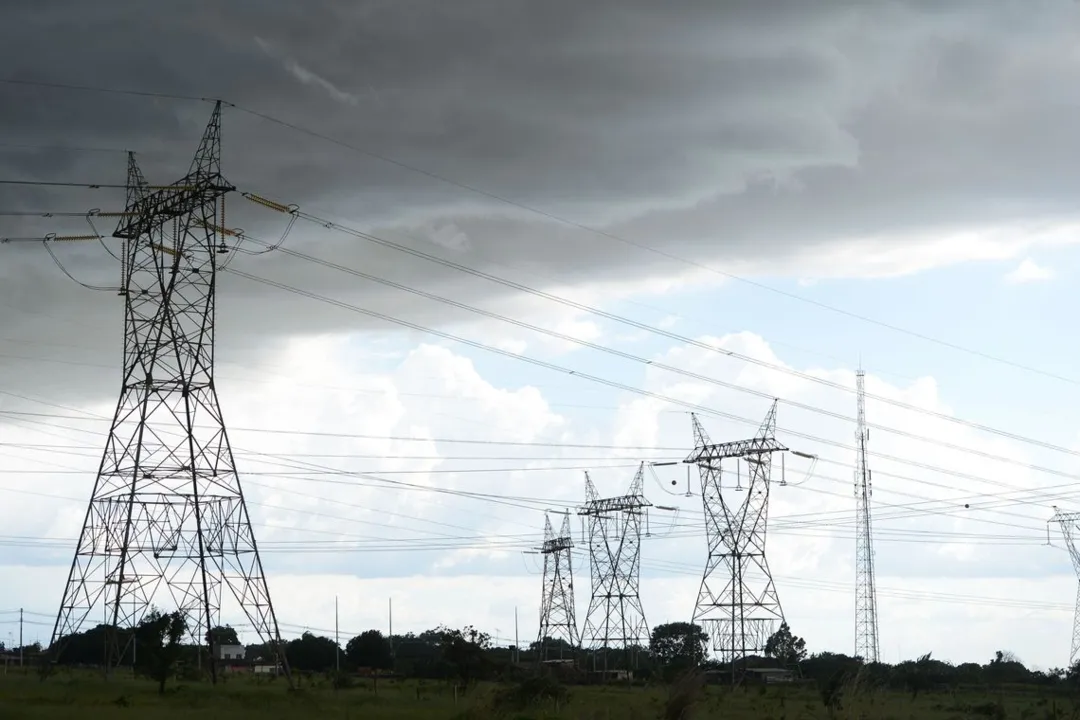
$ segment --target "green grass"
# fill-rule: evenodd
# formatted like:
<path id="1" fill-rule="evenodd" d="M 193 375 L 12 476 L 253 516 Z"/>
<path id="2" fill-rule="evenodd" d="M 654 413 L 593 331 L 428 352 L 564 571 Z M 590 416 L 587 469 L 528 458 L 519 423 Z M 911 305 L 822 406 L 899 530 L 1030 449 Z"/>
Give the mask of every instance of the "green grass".
<path id="1" fill-rule="evenodd" d="M 120 674 L 107 681 L 95 674 L 61 673 L 41 683 L 35 674 L 0 674 L 0 720 L 102 720 L 115 718 L 157 720 L 196 718 L 203 720 L 353 720 L 469 720 L 501 717 L 510 720 L 648 720 L 680 717 L 666 713 L 670 687 L 569 687 L 569 700 L 556 711 L 554 703 L 498 714 L 491 708 L 498 686 L 483 684 L 455 702 L 452 686 L 435 681 L 381 681 L 376 695 L 369 681 L 359 681 L 356 687 L 335 691 L 327 679 L 303 680 L 298 690 L 289 692 L 284 683 L 234 676 L 216 688 L 201 682 L 171 681 L 166 695 L 158 695 L 155 684 Z M 847 693 L 838 709 L 827 711 L 815 686 L 752 688 L 731 692 L 707 687 L 684 720 L 709 718 L 795 720 L 815 718 L 905 720 L 963 720 L 969 718 L 1032 720 L 1080 719 L 1069 699 L 1036 689 L 999 694 L 980 691 L 932 693 L 916 697 L 894 692 Z"/>

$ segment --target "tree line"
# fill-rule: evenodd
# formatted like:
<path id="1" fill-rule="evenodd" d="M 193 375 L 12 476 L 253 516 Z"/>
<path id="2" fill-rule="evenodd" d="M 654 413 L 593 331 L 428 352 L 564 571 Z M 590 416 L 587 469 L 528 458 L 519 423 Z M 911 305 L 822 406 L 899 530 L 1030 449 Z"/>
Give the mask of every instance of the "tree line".
<path id="1" fill-rule="evenodd" d="M 333 639 L 307 631 L 283 645 L 290 668 L 299 673 L 391 674 L 402 677 L 452 681 L 467 686 L 481 680 L 502 680 L 544 660 L 569 660 L 570 673 L 582 676 L 593 670 L 631 670 L 636 681 L 669 681 L 689 670 L 725 672 L 732 666 L 707 660 L 707 636 L 699 626 L 683 622 L 660 624 L 653 629 L 647 646 L 593 650 L 574 649 L 562 640 L 546 638 L 523 647 L 493 645 L 491 636 L 471 626 L 456 628 L 441 626 L 421 632 L 387 636 L 377 629 L 367 630 L 339 645 Z M 964 686 L 995 687 L 1024 685 L 1080 687 L 1080 665 L 1043 671 L 1028 668 L 1010 652 L 1000 651 L 984 663 L 970 662 L 955 664 L 933 659 L 930 653 L 898 664 L 864 663 L 861 658 L 825 651 L 809 654 L 805 642 L 784 623 L 768 640 L 763 655 L 741 659 L 740 668 L 785 668 L 797 678 L 818 683 L 823 693 L 855 677 L 874 685 L 913 692 Z M 63 652 L 54 661 L 61 666 L 102 666 L 108 650 L 125 665 L 158 682 L 162 691 L 168 678 L 178 674 L 204 674 L 208 660 L 205 647 L 187 643 L 188 627 L 182 613 L 167 614 L 154 610 L 135 629 L 123 630 L 102 625 L 63 639 Z M 274 663 L 273 648 L 260 644 L 246 645 L 243 664 Z M 214 646 L 241 644 L 234 628 L 216 627 L 210 633 Z"/>

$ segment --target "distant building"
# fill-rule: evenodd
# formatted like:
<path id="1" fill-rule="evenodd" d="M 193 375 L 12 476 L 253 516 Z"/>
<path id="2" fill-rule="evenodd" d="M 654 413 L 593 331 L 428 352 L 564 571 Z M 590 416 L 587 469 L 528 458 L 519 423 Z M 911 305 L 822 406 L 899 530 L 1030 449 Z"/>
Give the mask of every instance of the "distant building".
<path id="1" fill-rule="evenodd" d="M 265 674 L 270 675 L 279 675 L 283 673 L 283 669 L 281 665 L 267 664 L 257 664 L 252 667 L 252 672 L 257 675 L 261 675 Z"/>
<path id="2" fill-rule="evenodd" d="M 607 670 L 589 671 L 588 676 L 591 681 L 603 683 L 610 682 L 627 682 L 633 680 L 633 672 L 623 669 L 617 669 L 615 670 Z"/>
<path id="3" fill-rule="evenodd" d="M 781 668 L 759 667 L 742 669 L 736 679 L 740 677 L 747 684 L 761 684 L 790 683 L 796 681 L 792 670 Z M 704 674 L 707 683 L 725 685 L 732 683 L 731 669 L 709 670 Z"/>
<path id="4" fill-rule="evenodd" d="M 243 662 L 246 658 L 246 648 L 242 645 L 224 645 L 217 645 L 217 659 L 222 661 Z"/>
<path id="5" fill-rule="evenodd" d="M 747 668 L 745 672 L 748 681 L 764 684 L 783 683 L 788 683 L 793 682 L 794 678 L 793 674 L 790 670 L 781 668 Z"/>

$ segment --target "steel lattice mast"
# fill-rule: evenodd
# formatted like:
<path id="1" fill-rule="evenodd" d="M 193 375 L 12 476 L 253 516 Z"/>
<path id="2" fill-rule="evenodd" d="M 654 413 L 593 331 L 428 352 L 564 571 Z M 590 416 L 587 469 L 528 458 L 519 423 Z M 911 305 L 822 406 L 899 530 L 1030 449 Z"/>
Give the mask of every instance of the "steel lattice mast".
<path id="1" fill-rule="evenodd" d="M 709 636 L 712 651 L 731 665 L 732 681 L 736 682 L 738 662 L 749 655 L 762 653 L 769 637 L 783 620 L 783 612 L 765 555 L 765 546 L 773 453 L 788 450 L 774 439 L 777 405 L 775 401 L 753 439 L 713 444 L 695 414 L 691 416 L 696 449 L 683 462 L 699 466 L 706 528 L 708 555 L 692 620 Z M 730 503 L 721 488 L 723 460 L 742 459 L 750 467 L 745 496 L 736 504 Z M 741 487 L 727 489 L 741 492 Z"/>
<path id="2" fill-rule="evenodd" d="M 545 513 L 545 539 L 540 551 L 544 559 L 542 595 L 538 641 L 538 654 L 541 662 L 547 660 L 553 641 L 561 640 L 559 647 L 560 660 L 567 646 L 576 651 L 580 646 L 580 637 L 576 623 L 571 551 L 573 547 L 569 513 L 565 513 L 559 534 L 555 534 L 549 518 Z"/>
<path id="3" fill-rule="evenodd" d="M 857 372 L 857 426 L 856 435 L 858 456 L 855 474 L 855 492 L 857 509 L 856 526 L 856 605 L 855 628 L 855 654 L 867 663 L 878 663 L 880 656 L 874 563 L 871 524 L 871 507 L 872 481 L 867 458 L 867 448 L 869 437 L 865 416 L 865 374 L 861 368 Z"/>
<path id="4" fill-rule="evenodd" d="M 1063 512 L 1055 507 L 1055 513 L 1050 521 L 1059 523 L 1075 572 L 1080 580 L 1080 553 L 1076 546 L 1076 539 L 1077 531 L 1080 526 L 1080 513 L 1074 512 Z M 1078 584 L 1069 660 L 1070 669 L 1080 658 L 1080 583 Z"/>
<path id="5" fill-rule="evenodd" d="M 635 658 L 630 655 L 637 648 L 648 644 L 649 632 L 640 598 L 640 549 L 642 520 L 647 508 L 652 505 L 643 495 L 644 463 L 637 470 L 627 495 L 611 498 L 600 498 L 590 478 L 586 472 L 586 501 L 577 514 L 588 518 L 588 529 L 591 583 L 591 598 L 582 635 L 583 645 L 593 650 L 604 650 L 604 664 L 606 669 L 608 649 L 624 649 L 627 654 L 627 669 L 632 668 Z"/>
<path id="6" fill-rule="evenodd" d="M 122 389 L 53 631 L 51 647 L 54 659 L 62 653 L 66 639 L 92 621 L 113 630 L 105 666 L 118 663 L 123 655 L 115 630 L 135 627 L 155 602 L 185 613 L 193 640 L 209 648 L 211 677 L 216 680 L 212 628 L 220 624 L 222 596 L 225 586 L 263 642 L 270 644 L 284 665 L 280 634 L 214 385 L 215 294 L 217 261 L 224 248 L 224 197 L 234 189 L 221 174 L 221 106 L 217 103 L 186 177 L 152 193 L 129 153 L 127 207 L 113 236 L 123 239 L 121 295 L 125 297 L 125 334 Z"/>

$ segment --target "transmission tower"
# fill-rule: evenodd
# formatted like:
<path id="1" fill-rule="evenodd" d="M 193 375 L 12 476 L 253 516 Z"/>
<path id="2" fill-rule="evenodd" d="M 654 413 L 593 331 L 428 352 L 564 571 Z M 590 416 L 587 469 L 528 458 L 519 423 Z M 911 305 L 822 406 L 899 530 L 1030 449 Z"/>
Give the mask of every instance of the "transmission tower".
<path id="1" fill-rule="evenodd" d="M 627 669 L 633 668 L 636 661 L 636 649 L 648 644 L 649 632 L 639 594 L 640 574 L 640 549 L 642 520 L 651 504 L 643 495 L 644 463 L 637 470 L 627 495 L 611 498 L 600 498 L 590 478 L 586 472 L 586 502 L 577 513 L 587 518 L 590 560 L 591 596 L 582 637 L 583 644 L 591 649 L 604 651 L 604 669 L 607 669 L 608 649 L 624 649 L 626 656 Z M 594 670 L 597 656 L 594 651 Z"/>
<path id="2" fill-rule="evenodd" d="M 713 444 L 695 415 L 691 415 L 696 449 L 683 462 L 699 466 L 706 528 L 708 555 L 692 620 L 710 637 L 712 651 L 724 662 L 730 663 L 732 682 L 738 682 L 739 662 L 749 655 L 763 653 L 767 640 L 784 617 L 765 554 L 765 548 L 772 454 L 788 450 L 775 440 L 776 401 L 753 439 Z M 741 476 L 736 487 L 721 491 L 722 461 L 744 460 L 749 468 L 746 488 L 742 487 Z"/>
<path id="3" fill-rule="evenodd" d="M 544 559 L 543 579 L 538 650 L 540 662 L 548 660 L 553 641 L 559 641 L 559 658 L 563 659 L 566 646 L 575 652 L 581 644 L 576 622 L 571 553 L 573 546 L 569 513 L 565 513 L 558 536 L 554 532 L 550 519 L 545 513 L 545 539 L 540 551 Z"/>
<path id="4" fill-rule="evenodd" d="M 880 657 L 876 595 L 876 587 L 872 541 L 870 503 L 872 491 L 871 473 L 868 467 L 867 450 L 869 435 L 865 417 L 865 374 L 861 368 L 857 372 L 857 428 L 856 433 L 858 457 L 855 473 L 855 492 L 857 509 L 856 526 L 856 606 L 855 629 L 856 643 L 855 654 L 867 663 L 877 663 Z"/>
<path id="5" fill-rule="evenodd" d="M 1071 559 L 1076 573 L 1080 579 L 1080 553 L 1076 546 L 1076 535 L 1080 522 L 1080 513 L 1074 512 L 1069 513 L 1063 512 L 1055 507 L 1055 513 L 1049 522 L 1055 522 L 1059 523 Z M 1080 584 L 1078 587 L 1069 660 L 1070 669 L 1080 658 Z"/>
<path id="6" fill-rule="evenodd" d="M 137 626 L 165 588 L 173 606 L 186 616 L 193 641 L 208 648 L 211 676 L 216 682 L 215 639 L 210 630 L 220 624 L 222 590 L 226 587 L 262 641 L 271 645 L 288 675 L 277 623 L 217 397 L 214 380 L 215 287 L 218 258 L 225 251 L 224 198 L 234 188 L 221 176 L 221 103 L 216 105 L 186 177 L 151 193 L 131 153 L 128 162 L 127 205 L 113 236 L 123 240 L 121 293 L 126 308 L 122 388 L 52 634 L 52 659 L 59 657 L 67 640 L 89 622 L 106 624 L 112 638 L 106 649 L 106 667 L 117 664 L 125 653 L 116 630 Z"/>

